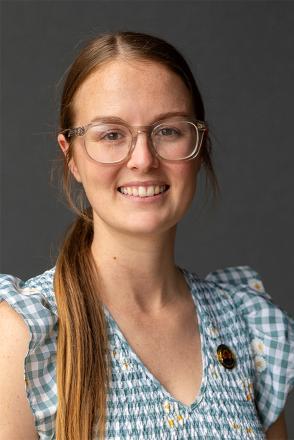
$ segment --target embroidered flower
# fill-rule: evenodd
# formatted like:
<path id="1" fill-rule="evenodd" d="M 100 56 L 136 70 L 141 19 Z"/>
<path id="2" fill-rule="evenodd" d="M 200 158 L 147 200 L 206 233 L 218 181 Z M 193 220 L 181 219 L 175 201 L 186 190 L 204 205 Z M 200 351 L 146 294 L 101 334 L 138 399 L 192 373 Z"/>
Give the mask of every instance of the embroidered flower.
<path id="1" fill-rule="evenodd" d="M 182 415 L 181 414 L 177 414 L 177 421 L 179 425 L 183 425 L 184 420 Z"/>
<path id="2" fill-rule="evenodd" d="M 184 422 L 184 417 L 180 414 L 175 414 L 174 417 L 168 417 L 167 420 L 167 426 L 172 429 L 176 428 L 178 426 L 183 426 Z"/>
<path id="3" fill-rule="evenodd" d="M 133 366 L 130 360 L 126 358 L 121 358 L 120 362 L 121 364 L 122 370 L 125 371 L 132 371 L 133 367 Z"/>
<path id="4" fill-rule="evenodd" d="M 267 365 L 266 360 L 261 356 L 257 355 L 254 360 L 255 362 L 255 366 L 257 371 L 260 372 L 264 371 L 266 369 Z"/>
<path id="5" fill-rule="evenodd" d="M 253 400 L 253 385 L 250 379 L 249 378 L 245 378 L 241 380 L 241 384 L 247 401 Z"/>
<path id="6" fill-rule="evenodd" d="M 243 423 L 239 423 L 241 422 L 238 420 L 230 419 L 229 422 L 229 424 L 233 430 L 238 431 L 239 431 L 240 438 L 246 438 L 248 437 L 243 435 L 246 433 L 246 434 L 250 434 L 250 438 L 252 438 L 252 436 L 254 433 L 254 431 L 252 427 L 245 427 Z"/>
<path id="7" fill-rule="evenodd" d="M 112 351 L 112 354 L 113 358 L 118 359 L 119 359 L 120 355 L 119 357 L 119 352 L 115 347 Z"/>
<path id="8" fill-rule="evenodd" d="M 234 421 L 231 425 L 233 429 L 238 430 L 239 430 L 241 426 L 239 426 L 241 425 L 235 422 Z"/>
<path id="9" fill-rule="evenodd" d="M 251 346 L 254 357 L 255 366 L 257 371 L 260 372 L 264 371 L 267 365 L 265 358 L 261 355 L 264 355 L 266 351 L 266 347 L 262 340 L 258 338 L 254 338 L 251 342 Z"/>
<path id="10" fill-rule="evenodd" d="M 259 292 L 265 292 L 265 290 L 262 282 L 259 280 L 255 278 L 251 278 L 248 282 L 250 287 L 255 290 Z"/>
<path id="11" fill-rule="evenodd" d="M 133 364 L 131 360 L 128 356 L 125 356 L 123 352 L 120 349 L 113 345 L 111 351 L 112 358 L 116 360 L 119 364 L 122 370 L 125 371 L 132 371 L 133 369 Z"/>
<path id="12" fill-rule="evenodd" d="M 170 413 L 171 409 L 171 403 L 167 400 L 166 399 L 163 403 L 163 408 L 166 414 L 167 412 L 167 414 Z"/>
<path id="13" fill-rule="evenodd" d="M 176 402 L 171 402 L 167 399 L 163 402 L 162 406 L 165 413 L 166 423 L 169 428 L 172 429 L 176 428 L 178 426 L 183 426 L 184 422 L 184 418 L 183 414 L 180 413 L 178 406 Z"/>
<path id="14" fill-rule="evenodd" d="M 251 342 L 251 346 L 252 350 L 255 355 L 262 355 L 265 353 L 265 349 L 266 349 L 265 345 L 262 340 L 258 338 L 254 338 Z"/>

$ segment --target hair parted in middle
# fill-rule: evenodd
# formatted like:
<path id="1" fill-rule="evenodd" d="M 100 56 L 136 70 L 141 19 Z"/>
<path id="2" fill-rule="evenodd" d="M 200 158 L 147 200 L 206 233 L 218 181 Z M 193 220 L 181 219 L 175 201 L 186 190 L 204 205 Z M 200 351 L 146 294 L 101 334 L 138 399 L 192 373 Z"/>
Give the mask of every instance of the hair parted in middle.
<path id="1" fill-rule="evenodd" d="M 69 164 L 74 152 L 73 143 L 70 141 L 63 167 L 63 188 L 69 204 L 77 212 L 77 218 L 69 230 L 59 252 L 55 271 L 54 284 L 59 320 L 57 348 L 57 384 L 58 404 L 56 422 L 56 435 L 58 440 L 89 440 L 97 431 L 99 440 L 105 436 L 106 409 L 106 400 L 110 375 L 110 359 L 106 323 L 102 304 L 99 294 L 99 269 L 94 262 L 91 252 L 91 245 L 93 238 L 93 215 L 91 207 L 81 208 L 72 193 L 71 175 Z M 178 75 L 191 93 L 195 114 L 199 120 L 205 121 L 204 105 L 193 75 L 185 59 L 176 48 L 161 38 L 138 32 L 117 31 L 102 34 L 90 40 L 80 52 L 69 69 L 64 83 L 60 109 L 59 132 L 73 127 L 75 114 L 74 101 L 76 92 L 91 73 L 108 63 L 117 60 L 135 60 L 159 63 Z M 217 195 L 219 188 L 211 157 L 211 143 L 208 134 L 203 140 L 200 155 L 206 174 L 206 183 L 210 180 L 213 196 Z M 81 187 L 77 197 L 82 197 L 83 191 Z"/>

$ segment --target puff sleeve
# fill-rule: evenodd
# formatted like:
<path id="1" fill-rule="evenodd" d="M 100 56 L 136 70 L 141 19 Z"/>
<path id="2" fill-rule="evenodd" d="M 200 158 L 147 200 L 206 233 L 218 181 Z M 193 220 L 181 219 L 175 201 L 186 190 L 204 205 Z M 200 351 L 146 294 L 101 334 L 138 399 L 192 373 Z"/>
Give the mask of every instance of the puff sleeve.
<path id="1" fill-rule="evenodd" d="M 31 334 L 30 349 L 42 344 L 52 329 L 53 319 L 54 315 L 53 311 L 52 296 L 50 287 L 48 284 L 48 277 L 51 271 L 48 271 L 43 274 L 31 279 L 27 281 L 23 281 L 16 277 L 11 275 L 0 275 L 0 302 L 5 301 L 23 318 L 29 329 Z"/>
<path id="2" fill-rule="evenodd" d="M 50 440 L 53 433 L 54 421 L 57 403 L 56 392 L 56 379 L 55 364 L 56 342 L 58 323 L 56 312 L 56 306 L 52 286 L 53 270 L 50 270 L 27 281 L 23 281 L 18 278 L 11 275 L 0 275 L 0 302 L 5 301 L 23 318 L 29 329 L 31 337 L 28 352 L 24 361 L 24 384 L 28 400 L 32 410 L 35 420 L 35 425 L 41 440 Z"/>
<path id="3" fill-rule="evenodd" d="M 272 302 L 271 297 L 266 291 L 258 273 L 248 266 L 237 266 L 215 271 L 208 274 L 206 279 L 223 285 L 231 295 L 237 310 L 246 320 L 251 341 L 251 351 L 255 367 L 255 396 L 257 409 L 265 431 L 276 421 L 285 405 L 288 394 L 294 386 L 294 319 Z"/>

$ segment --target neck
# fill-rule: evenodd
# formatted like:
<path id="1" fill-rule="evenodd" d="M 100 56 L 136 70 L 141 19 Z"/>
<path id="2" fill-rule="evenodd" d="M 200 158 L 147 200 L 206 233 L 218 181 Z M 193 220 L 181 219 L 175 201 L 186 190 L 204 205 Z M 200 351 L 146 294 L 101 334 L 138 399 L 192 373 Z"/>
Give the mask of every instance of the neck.
<path id="1" fill-rule="evenodd" d="M 176 226 L 168 231 L 160 234 L 144 236 L 127 235 L 119 231 L 110 229 L 100 224 L 96 227 L 94 221 L 94 237 L 91 249 L 99 274 L 99 292 L 104 303 L 109 307 L 123 311 L 133 311 L 144 314 L 156 315 L 179 297 L 185 282 L 181 273 L 176 266 L 174 260 L 174 249 L 176 230 Z"/>

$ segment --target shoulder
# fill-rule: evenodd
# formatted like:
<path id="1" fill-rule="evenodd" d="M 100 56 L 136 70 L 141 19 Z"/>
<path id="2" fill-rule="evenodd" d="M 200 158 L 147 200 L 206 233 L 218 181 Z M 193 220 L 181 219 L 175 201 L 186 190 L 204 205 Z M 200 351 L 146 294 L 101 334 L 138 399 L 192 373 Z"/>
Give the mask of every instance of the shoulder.
<path id="1" fill-rule="evenodd" d="M 49 331 L 56 321 L 57 317 L 57 311 L 53 286 L 53 282 L 55 267 L 41 274 L 24 281 L 14 275 L 0 274 L 0 303 L 5 302 L 21 317 L 29 329 L 31 336 L 31 348 L 39 343 L 43 333 Z M 2 305 L 2 310 L 8 307 Z"/>
<path id="2" fill-rule="evenodd" d="M 1 431 L 0 438 L 28 438 L 33 439 L 37 438 L 34 420 L 33 416 L 26 393 L 24 377 L 24 360 L 27 354 L 30 340 L 29 330 L 21 317 L 4 301 L 0 303 L 0 393 L 1 397 L 0 402 L 0 419 Z M 17 418 L 14 417 L 17 413 Z"/>
<path id="3" fill-rule="evenodd" d="M 22 380 L 25 385 L 25 394 L 29 403 L 34 419 L 34 424 L 38 433 L 42 437 L 53 433 L 54 419 L 56 413 L 57 401 L 56 378 L 56 368 L 55 364 L 58 323 L 57 311 L 53 286 L 55 267 L 26 281 L 11 275 L 0 275 L 0 315 L 6 325 L 5 337 L 7 344 L 12 340 L 19 360 L 17 364 L 22 366 Z"/>
<path id="4" fill-rule="evenodd" d="M 255 375 L 255 386 L 256 404 L 265 430 L 276 421 L 284 408 L 288 394 L 294 386 L 294 319 L 273 302 L 269 293 L 265 288 L 259 273 L 248 265 L 227 267 L 210 272 L 202 279 L 195 274 L 190 272 L 188 276 L 193 287 L 199 285 L 207 301 L 220 312 L 221 308 L 228 310 L 226 302 L 231 303 L 235 314 L 239 316 L 245 322 L 250 342 L 250 351 L 253 359 Z"/>

